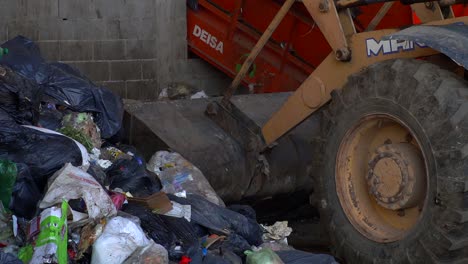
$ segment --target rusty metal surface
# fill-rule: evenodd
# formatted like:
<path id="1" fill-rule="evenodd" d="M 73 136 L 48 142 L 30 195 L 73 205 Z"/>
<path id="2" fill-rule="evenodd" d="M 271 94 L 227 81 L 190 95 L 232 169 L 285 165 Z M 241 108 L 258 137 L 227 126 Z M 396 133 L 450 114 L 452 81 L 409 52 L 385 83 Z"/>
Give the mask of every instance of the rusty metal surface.
<path id="1" fill-rule="evenodd" d="M 261 154 L 260 153 L 265 147 L 260 128 L 253 120 L 248 117 L 234 104 L 229 99 L 233 96 L 226 93 L 221 101 L 214 100 L 207 106 L 206 113 L 209 118 L 210 118 L 231 137 L 238 142 L 244 153 L 245 159 L 245 175 L 254 175 Z"/>
<path id="2" fill-rule="evenodd" d="M 126 100 L 125 105 L 128 119 L 124 120 L 124 125 L 128 130 L 127 134 L 129 143 L 136 146 L 139 150 L 143 151 L 147 160 L 157 151 L 163 149 L 170 149 L 179 153 L 192 162 L 204 172 L 206 176 L 210 178 L 210 182 L 223 198 L 234 199 L 240 198 L 228 195 L 235 189 L 247 189 L 249 179 L 245 177 L 245 159 L 243 151 L 239 144 L 214 123 L 205 116 L 204 111 L 208 102 L 201 100 L 146 102 L 130 101 Z"/>
<path id="3" fill-rule="evenodd" d="M 410 208 L 418 205 L 424 202 L 426 181 L 425 180 L 425 172 L 423 159 L 420 150 L 410 143 L 397 143 L 395 144 L 385 144 L 377 148 L 374 153 L 368 164 L 369 168 L 367 180 L 370 192 L 374 197 L 379 205 L 392 210 L 397 210 Z"/>
<path id="4" fill-rule="evenodd" d="M 278 145 L 268 149 L 263 152 L 253 173 L 248 173 L 248 168 L 244 147 L 205 115 L 204 111 L 209 101 L 201 99 L 196 100 L 165 101 L 145 103 L 126 101 L 127 119 L 126 125 L 129 129 L 128 133 L 130 142 L 140 149 L 144 150 L 147 158 L 157 150 L 169 148 L 180 153 L 201 169 L 219 195 L 227 202 L 239 200 L 250 197 L 264 197 L 282 193 L 288 193 L 300 190 L 311 190 L 313 186 L 311 173 L 318 170 L 310 168 L 314 153 L 319 151 L 313 148 L 311 141 L 320 136 L 320 117 L 315 117 L 302 124 L 289 135 L 283 138 Z M 234 96 L 231 101 L 249 118 L 260 127 L 268 120 L 269 116 L 279 108 L 290 93 L 269 94 L 242 96 Z"/>
<path id="5" fill-rule="evenodd" d="M 388 37 L 390 39 L 412 41 L 424 44 L 446 55 L 465 68 L 468 69 L 468 26 L 464 23 L 454 23 L 454 24 L 435 26 L 414 26 L 393 34 Z"/>
<path id="6" fill-rule="evenodd" d="M 416 153 L 418 149 L 413 144 L 417 144 L 413 133 L 398 118 L 385 114 L 372 114 L 361 118 L 346 133 L 341 142 L 336 161 L 336 173 L 335 178 L 337 195 L 344 211 L 351 224 L 363 235 L 371 240 L 382 243 L 388 243 L 401 239 L 418 223 L 425 196 L 425 179 L 426 175 L 424 163 Z M 399 142 L 404 142 L 401 146 Z"/>

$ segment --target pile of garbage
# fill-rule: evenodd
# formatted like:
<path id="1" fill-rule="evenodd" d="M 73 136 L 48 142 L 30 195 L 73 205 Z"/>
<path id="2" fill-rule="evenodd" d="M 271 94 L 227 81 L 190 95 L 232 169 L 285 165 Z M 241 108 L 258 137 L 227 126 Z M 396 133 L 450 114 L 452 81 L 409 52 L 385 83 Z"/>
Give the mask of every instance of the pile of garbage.
<path id="1" fill-rule="evenodd" d="M 63 63 L 49 63 L 42 58 L 36 44 L 28 39 L 20 36 L 1 45 L 0 72 L 0 177 L 0 263 L 16 264 L 25 263 L 37 264 L 50 263 L 91 263 L 95 264 L 176 263 L 186 264 L 231 263 L 271 264 L 282 263 L 336 263 L 332 256 L 317 255 L 295 250 L 287 244 L 287 236 L 292 232 L 285 222 L 271 226 L 262 226 L 257 223 L 255 211 L 247 205 L 226 205 L 213 189 L 200 170 L 176 152 L 157 151 L 147 164 L 135 148 L 120 143 L 120 132 L 122 128 L 123 105 L 121 99 L 108 89 L 97 86 L 75 69 Z"/>

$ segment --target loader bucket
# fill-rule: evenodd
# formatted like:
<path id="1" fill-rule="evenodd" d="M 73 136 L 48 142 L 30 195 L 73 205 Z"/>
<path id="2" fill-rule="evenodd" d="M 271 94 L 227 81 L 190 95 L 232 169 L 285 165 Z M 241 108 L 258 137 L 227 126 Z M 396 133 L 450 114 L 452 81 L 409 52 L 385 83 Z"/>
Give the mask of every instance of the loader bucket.
<path id="1" fill-rule="evenodd" d="M 319 140 L 320 126 L 320 112 L 304 122 L 287 135 L 280 139 L 276 145 L 269 148 L 265 151 L 258 162 L 258 167 L 253 174 L 246 171 L 246 158 L 242 146 L 231 137 L 213 121 L 205 115 L 205 110 L 210 101 L 206 99 L 196 99 L 194 100 L 160 101 L 154 102 L 125 101 L 126 113 L 124 119 L 125 132 L 127 141 L 141 150 L 147 160 L 157 151 L 169 149 L 179 153 L 189 160 L 200 169 L 216 191 L 226 202 L 237 201 L 247 198 L 260 198 L 282 193 L 289 193 L 305 190 L 312 190 L 313 186 L 311 173 L 317 171 L 311 161 L 317 161 L 318 144 L 313 144 L 314 140 Z M 243 95 L 235 96 L 230 100 L 261 128 L 273 113 L 279 109 L 290 93 Z"/>

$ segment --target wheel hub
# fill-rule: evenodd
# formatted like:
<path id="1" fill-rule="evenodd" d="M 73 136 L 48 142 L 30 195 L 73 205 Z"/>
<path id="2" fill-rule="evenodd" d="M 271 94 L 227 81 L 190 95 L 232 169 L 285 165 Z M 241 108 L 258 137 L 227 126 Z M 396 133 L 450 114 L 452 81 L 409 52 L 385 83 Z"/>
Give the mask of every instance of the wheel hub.
<path id="1" fill-rule="evenodd" d="M 419 139 L 407 125 L 398 118 L 387 114 L 374 113 L 364 116 L 355 122 L 344 135 L 339 147 L 336 160 L 335 177 L 337 195 L 343 210 L 347 218 L 360 233 L 369 239 L 381 243 L 388 243 L 402 239 L 416 226 L 427 203 L 427 185 L 428 179 L 426 163 Z"/>
<path id="2" fill-rule="evenodd" d="M 374 197 L 378 204 L 386 208 L 393 210 L 399 210 L 414 207 L 424 199 L 424 194 L 422 186 L 424 186 L 423 182 L 425 178 L 424 165 L 422 158 L 417 148 L 408 143 L 401 143 L 397 144 L 389 144 L 383 145 L 377 148 L 368 164 L 369 168 L 367 179 L 370 194 Z"/>

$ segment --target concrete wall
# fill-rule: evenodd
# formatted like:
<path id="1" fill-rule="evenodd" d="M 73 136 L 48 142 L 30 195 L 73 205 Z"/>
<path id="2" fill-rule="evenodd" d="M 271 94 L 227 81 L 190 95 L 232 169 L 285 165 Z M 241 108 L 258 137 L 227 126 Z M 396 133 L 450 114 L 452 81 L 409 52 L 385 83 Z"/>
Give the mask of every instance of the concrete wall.
<path id="1" fill-rule="evenodd" d="M 209 80 L 224 80 L 224 86 L 227 78 L 202 62 L 187 60 L 186 27 L 186 0 L 0 0 L 1 11 L 0 16 L 0 40 L 7 40 L 20 34 L 37 41 L 45 58 L 49 60 L 58 60 L 74 65 L 96 83 L 109 87 L 124 98 L 146 100 L 156 99 L 161 89 L 173 83 L 183 82 L 201 89 L 199 85 L 213 87 Z M 205 67 L 192 67 L 200 63 Z"/>

